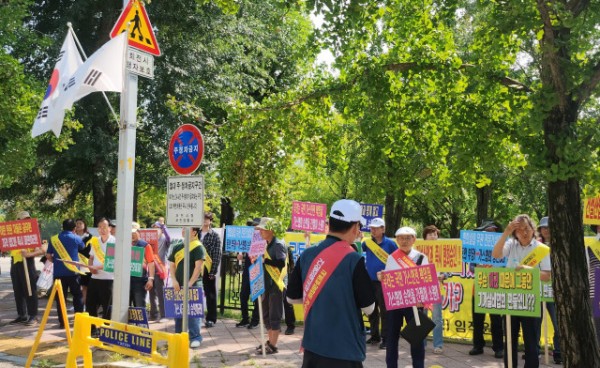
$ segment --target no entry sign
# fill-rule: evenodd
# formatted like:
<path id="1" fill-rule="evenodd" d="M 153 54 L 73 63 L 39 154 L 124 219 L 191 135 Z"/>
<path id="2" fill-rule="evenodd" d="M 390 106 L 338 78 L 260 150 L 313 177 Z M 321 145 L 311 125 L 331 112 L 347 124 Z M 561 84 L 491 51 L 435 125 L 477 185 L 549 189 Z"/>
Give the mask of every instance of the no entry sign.
<path id="1" fill-rule="evenodd" d="M 179 174 L 184 175 L 188 175 L 196 171 L 202 161 L 204 149 L 203 137 L 200 131 L 196 126 L 189 124 L 184 124 L 177 129 L 171 137 L 169 149 L 169 158 L 172 168 Z"/>

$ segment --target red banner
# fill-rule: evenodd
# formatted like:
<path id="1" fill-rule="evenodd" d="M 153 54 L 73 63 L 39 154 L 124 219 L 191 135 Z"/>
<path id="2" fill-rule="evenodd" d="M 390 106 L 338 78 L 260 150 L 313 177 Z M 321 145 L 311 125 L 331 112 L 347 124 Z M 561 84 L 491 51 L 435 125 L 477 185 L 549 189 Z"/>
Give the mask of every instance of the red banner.
<path id="1" fill-rule="evenodd" d="M 158 251 L 159 229 L 141 229 L 139 230 L 140 238 L 145 241 L 151 245 L 154 252 L 154 253 L 158 253 Z"/>
<path id="2" fill-rule="evenodd" d="M 20 249 L 35 248 L 41 246 L 41 239 L 37 219 L 26 219 L 1 223 L 0 224 L 0 251 L 8 251 Z"/>

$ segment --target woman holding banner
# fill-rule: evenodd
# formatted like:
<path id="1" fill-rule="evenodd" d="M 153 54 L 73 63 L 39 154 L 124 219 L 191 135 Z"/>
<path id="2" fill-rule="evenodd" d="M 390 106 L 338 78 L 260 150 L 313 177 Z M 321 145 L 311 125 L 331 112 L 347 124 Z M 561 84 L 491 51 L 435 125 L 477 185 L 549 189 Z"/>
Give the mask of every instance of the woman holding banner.
<path id="1" fill-rule="evenodd" d="M 492 252 L 493 257 L 499 259 L 507 257 L 506 268 L 513 268 L 517 271 L 523 269 L 539 268 L 541 281 L 550 281 L 551 267 L 549 256 L 549 249 L 535 238 L 535 227 L 530 217 L 525 214 L 517 215 L 508 225 L 496 243 Z M 517 353 L 519 333 L 519 329 L 522 328 L 525 350 L 525 368 L 535 368 L 539 367 L 537 327 L 539 323 L 540 316 L 534 317 L 510 316 L 511 328 L 511 354 L 509 358 L 505 343 L 505 354 L 504 358 L 505 366 L 508 366 L 508 358 L 512 359 L 512 368 L 518 367 Z M 521 262 L 526 259 L 530 262 Z"/>

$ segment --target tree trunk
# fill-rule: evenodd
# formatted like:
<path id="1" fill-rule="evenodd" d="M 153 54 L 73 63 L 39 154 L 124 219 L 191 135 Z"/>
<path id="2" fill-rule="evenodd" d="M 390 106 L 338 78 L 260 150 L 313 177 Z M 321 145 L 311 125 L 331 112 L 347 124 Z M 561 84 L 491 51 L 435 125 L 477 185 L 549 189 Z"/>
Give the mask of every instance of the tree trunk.
<path id="1" fill-rule="evenodd" d="M 491 199 L 492 193 L 492 189 L 491 185 L 487 185 L 481 188 L 477 187 L 476 188 L 477 205 L 476 212 L 476 225 L 479 226 L 483 223 L 484 220 L 489 219 L 489 207 Z"/>
<path id="2" fill-rule="evenodd" d="M 592 316 L 592 310 L 589 294 L 588 270 L 584 246 L 580 189 L 577 178 L 570 178 L 565 180 L 557 180 L 548 182 L 548 205 L 551 235 L 551 255 L 553 287 L 557 310 L 558 325 L 561 336 L 561 349 L 565 367 L 600 367 L 600 356 Z M 544 122 L 544 134 L 545 144 L 548 150 L 548 166 L 569 164 L 562 154 L 570 138 L 574 139 L 572 127 L 577 119 L 577 104 L 570 98 L 571 102 L 561 107 L 557 106 L 549 112 Z"/>
<path id="3" fill-rule="evenodd" d="M 112 181 L 107 182 L 94 182 L 93 187 L 94 224 L 97 224 L 98 220 L 103 217 L 110 219 L 114 219 L 116 212 L 116 197 L 115 195 Z"/>
<path id="4" fill-rule="evenodd" d="M 402 221 L 406 196 L 402 190 L 402 194 L 399 194 L 397 198 L 395 193 L 390 192 L 386 193 L 385 204 L 385 210 L 386 236 L 393 238 L 396 231 Z"/>
<path id="5" fill-rule="evenodd" d="M 582 214 L 578 181 L 571 179 L 566 181 L 549 182 L 548 189 L 550 228 L 552 233 L 551 242 L 551 253 L 553 289 L 556 304 L 559 329 L 561 336 L 561 350 L 565 367 L 600 367 L 600 355 L 597 343 L 592 316 L 592 309 L 589 296 L 589 285 L 583 237 Z"/>

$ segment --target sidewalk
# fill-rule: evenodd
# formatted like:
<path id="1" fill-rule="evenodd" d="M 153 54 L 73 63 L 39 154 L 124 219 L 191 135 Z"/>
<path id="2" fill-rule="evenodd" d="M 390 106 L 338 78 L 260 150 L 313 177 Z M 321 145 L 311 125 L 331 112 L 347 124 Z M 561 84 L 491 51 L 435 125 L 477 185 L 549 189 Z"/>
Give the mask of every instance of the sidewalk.
<path id="1" fill-rule="evenodd" d="M 256 355 L 254 349 L 260 342 L 260 329 L 236 328 L 234 319 L 219 320 L 210 330 L 202 327 L 203 343 L 199 349 L 190 350 L 190 358 L 189 367 L 207 368 L 218 367 L 301 367 L 302 357 L 299 351 L 303 328 L 298 326 L 294 335 L 288 336 L 281 334 L 278 346 L 280 352 L 263 359 L 261 355 Z M 16 310 L 13 297 L 8 264 L 4 256 L 0 260 L 1 272 L 0 277 L 0 368 L 23 367 L 36 335 L 39 326 L 8 325 L 7 323 L 16 317 Z M 470 344 L 444 343 L 444 354 L 436 355 L 432 353 L 432 345 L 430 341 L 426 350 L 426 367 L 461 368 L 469 367 L 476 368 L 503 368 L 502 360 L 494 359 L 492 349 L 486 349 L 485 354 L 477 356 L 469 356 Z M 68 350 L 64 331 L 56 328 L 58 322 L 54 305 L 35 358 L 35 362 L 64 364 Z M 365 368 L 385 368 L 385 350 L 379 350 L 377 346 L 367 346 L 367 358 L 364 364 Z M 399 367 L 411 367 L 409 347 L 405 340 L 400 340 Z M 101 351 L 94 351 L 94 365 L 104 361 L 103 366 L 117 366 L 112 355 Z M 151 329 L 174 332 L 174 322 L 170 320 L 168 322 L 150 324 Z M 48 298 L 40 299 L 40 319 L 47 304 Z M 129 362 L 128 367 L 144 367 L 149 365 Z M 558 367 L 558 365 L 541 365 L 541 367 Z"/>

